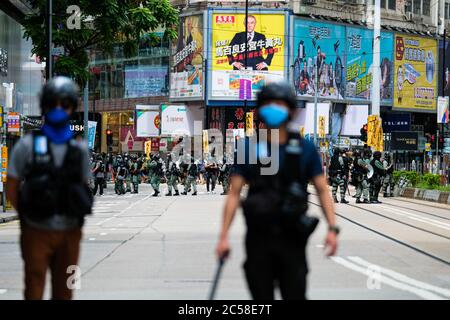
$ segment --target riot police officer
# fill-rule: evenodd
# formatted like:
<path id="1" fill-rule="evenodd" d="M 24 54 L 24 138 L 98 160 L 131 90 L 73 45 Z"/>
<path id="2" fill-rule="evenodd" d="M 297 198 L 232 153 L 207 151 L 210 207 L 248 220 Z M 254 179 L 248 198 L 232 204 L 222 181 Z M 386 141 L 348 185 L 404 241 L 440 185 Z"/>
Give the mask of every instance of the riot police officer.
<path id="1" fill-rule="evenodd" d="M 22 138 L 13 148 L 8 169 L 7 194 L 13 206 L 19 213 L 21 234 L 20 243 L 25 274 L 25 299 L 43 299 L 47 270 L 50 269 L 52 289 L 51 293 L 52 299 L 71 299 L 72 295 L 71 279 L 79 280 L 69 267 L 78 265 L 80 243 L 85 215 L 91 213 L 93 202 L 93 196 L 87 185 L 88 180 L 91 176 L 87 144 L 76 140 L 73 136 L 69 123 L 70 117 L 77 109 L 79 94 L 78 88 L 73 81 L 65 77 L 55 77 L 47 82 L 41 94 L 40 105 L 44 121 L 42 128 Z"/>
<path id="2" fill-rule="evenodd" d="M 383 184 L 383 196 L 386 197 L 392 197 L 394 196 L 393 191 L 394 191 L 393 172 L 394 168 L 393 167 L 393 162 L 389 153 L 387 151 L 384 156 L 383 165 L 383 166 L 385 170 L 385 174 Z M 389 194 L 388 191 L 388 187 L 389 189 Z"/>
<path id="3" fill-rule="evenodd" d="M 157 197 L 161 191 L 159 190 L 161 178 L 163 174 L 163 162 L 160 158 L 159 154 L 155 154 L 152 159 L 150 163 L 149 170 L 151 175 L 151 179 L 150 181 L 151 185 L 154 190 L 154 194 L 151 196 Z"/>
<path id="4" fill-rule="evenodd" d="M 172 155 L 169 155 L 169 159 L 168 163 L 167 172 L 166 179 L 167 177 L 168 192 L 165 196 L 172 196 L 172 187 L 173 188 L 175 192 L 173 195 L 176 196 L 180 195 L 179 194 L 178 185 L 178 179 L 180 175 L 179 168 L 178 170 L 177 164 L 173 159 Z"/>
<path id="5" fill-rule="evenodd" d="M 122 195 L 126 193 L 125 189 L 124 184 L 129 174 L 129 172 L 123 161 L 121 157 L 118 157 L 117 161 L 117 165 L 115 173 L 115 193 L 118 195 Z"/>
<path id="6" fill-rule="evenodd" d="M 227 162 L 226 156 L 225 158 L 224 156 L 223 163 L 222 165 L 221 165 L 219 177 L 219 181 L 222 185 L 223 189 L 223 191 L 220 195 L 224 195 L 228 194 L 229 188 L 230 177 L 231 167 Z"/>
<path id="7" fill-rule="evenodd" d="M 370 202 L 378 204 L 382 202 L 378 200 L 379 193 L 381 189 L 385 171 L 384 167 L 381 161 L 381 156 L 382 156 L 381 152 L 377 151 L 376 150 L 373 154 L 373 158 L 371 162 L 371 164 L 374 170 L 374 173 L 371 180 L 372 180 L 370 194 Z"/>
<path id="8" fill-rule="evenodd" d="M 337 191 L 340 187 L 340 195 L 341 203 L 345 204 L 349 202 L 345 198 L 345 191 L 346 193 L 345 184 L 345 175 L 344 168 L 345 164 L 342 156 L 341 155 L 341 151 L 339 148 L 335 148 L 334 150 L 329 169 L 329 175 L 331 180 L 332 186 L 332 193 L 334 202 L 337 203 L 339 202 L 337 198 Z"/>
<path id="9" fill-rule="evenodd" d="M 191 164 L 188 166 L 187 171 L 187 175 L 185 187 L 184 192 L 181 194 L 186 195 L 188 195 L 187 194 L 191 188 L 191 185 L 193 191 L 192 196 L 196 196 L 197 194 L 197 179 L 199 174 L 198 167 L 198 163 L 194 161 L 194 158 L 191 158 Z"/>
<path id="10" fill-rule="evenodd" d="M 99 195 L 101 196 L 103 195 L 103 191 L 105 179 L 106 170 L 106 166 L 101 155 L 97 155 L 96 160 L 93 171 L 92 170 L 95 179 L 94 184 L 93 195 L 97 195 L 97 190 L 100 189 L 99 191 Z"/>
<path id="11" fill-rule="evenodd" d="M 138 160 L 136 156 L 132 156 L 131 159 L 130 171 L 131 175 L 131 182 L 133 186 L 133 190 L 132 193 L 137 194 L 138 192 L 140 180 L 140 174 L 141 168 L 138 162 Z"/>
<path id="12" fill-rule="evenodd" d="M 367 158 L 368 154 L 364 152 L 364 160 L 361 156 L 360 152 L 357 150 L 353 152 L 354 158 L 352 175 L 352 179 L 356 188 L 356 192 L 355 196 L 356 200 L 356 203 L 363 203 L 370 204 L 369 197 L 369 184 L 367 176 L 368 170 L 368 165 L 371 158 Z M 363 201 L 360 200 L 361 196 L 363 196 Z"/>
<path id="13" fill-rule="evenodd" d="M 236 212 L 240 204 L 240 193 L 245 183 L 249 184 L 248 196 L 242 204 L 247 227 L 245 244 L 246 256 L 244 267 L 247 282 L 253 299 L 270 300 L 274 298 L 274 285 L 278 282 L 283 299 L 305 299 L 306 277 L 308 270 L 305 252 L 308 238 L 316 226 L 318 221 L 306 215 L 307 205 L 307 195 L 304 189 L 304 180 L 310 180 L 315 185 L 329 228 L 325 243 L 329 250 L 328 255 L 336 253 L 338 229 L 335 224 L 335 214 L 327 183 L 322 171 L 322 165 L 320 157 L 312 143 L 301 138 L 299 133 L 288 131 L 289 121 L 296 115 L 296 97 L 293 88 L 287 83 L 272 83 L 262 89 L 258 96 L 257 103 L 258 116 L 270 130 L 268 143 L 259 141 L 256 147 L 247 139 L 239 140 L 247 145 L 245 149 L 253 153 L 259 164 L 250 164 L 246 155 L 246 164 L 235 164 L 231 177 L 231 187 L 224 206 L 222 227 L 216 253 L 220 259 L 226 258 L 230 252 L 229 231 Z M 265 171 L 267 156 L 266 151 L 273 147 L 279 147 L 279 157 L 272 160 L 273 167 L 278 168 L 275 173 Z M 278 141 L 271 141 L 273 130 L 278 129 Z"/>

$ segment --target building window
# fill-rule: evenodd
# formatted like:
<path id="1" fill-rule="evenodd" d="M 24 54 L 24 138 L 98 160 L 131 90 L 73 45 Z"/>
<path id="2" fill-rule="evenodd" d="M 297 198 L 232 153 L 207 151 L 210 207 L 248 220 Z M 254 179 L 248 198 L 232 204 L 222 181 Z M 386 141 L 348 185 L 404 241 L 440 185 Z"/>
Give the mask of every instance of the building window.
<path id="1" fill-rule="evenodd" d="M 413 0 L 413 14 L 415 14 L 420 15 L 421 13 L 421 0 Z"/>
<path id="2" fill-rule="evenodd" d="M 392 10 L 396 10 L 396 0 L 387 0 L 387 9 Z"/>
<path id="3" fill-rule="evenodd" d="M 430 0 L 422 0 L 422 14 L 428 16 L 430 16 Z"/>

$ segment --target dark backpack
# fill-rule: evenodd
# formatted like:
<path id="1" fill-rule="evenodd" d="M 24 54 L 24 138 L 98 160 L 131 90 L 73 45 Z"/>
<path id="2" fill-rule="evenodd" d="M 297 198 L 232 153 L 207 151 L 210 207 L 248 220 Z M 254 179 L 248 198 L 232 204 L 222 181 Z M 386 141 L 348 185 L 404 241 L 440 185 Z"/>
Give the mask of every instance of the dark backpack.
<path id="1" fill-rule="evenodd" d="M 46 136 L 40 131 L 35 131 L 33 134 L 33 157 L 31 165 L 26 169 L 24 182 L 19 194 L 19 203 L 18 207 L 19 215 L 25 216 L 31 220 L 38 221 L 48 218 L 55 215 L 64 215 L 78 218 L 81 226 L 85 216 L 92 213 L 93 199 L 92 193 L 87 184 L 82 178 L 84 175 L 82 171 L 83 155 L 79 148 L 71 145 L 70 140 L 67 144 L 67 149 L 62 166 L 58 168 L 55 166 L 50 143 Z M 47 150 L 37 154 L 36 150 L 44 143 L 47 145 Z"/>

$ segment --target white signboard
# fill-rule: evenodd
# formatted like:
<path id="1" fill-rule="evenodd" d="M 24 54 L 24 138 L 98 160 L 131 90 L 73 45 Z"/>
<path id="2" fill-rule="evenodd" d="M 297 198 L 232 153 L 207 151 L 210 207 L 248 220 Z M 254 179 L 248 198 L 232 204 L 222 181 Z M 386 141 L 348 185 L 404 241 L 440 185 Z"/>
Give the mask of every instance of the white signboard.
<path id="1" fill-rule="evenodd" d="M 363 125 L 367 123 L 368 113 L 368 105 L 347 105 L 346 111 L 343 117 L 341 135 L 346 136 L 353 136 L 360 135 L 360 130 Z"/>
<path id="2" fill-rule="evenodd" d="M 136 105 L 136 137 L 155 137 L 159 136 L 159 128 L 160 122 L 159 109 L 159 105 Z"/>
<path id="3" fill-rule="evenodd" d="M 181 136 L 183 135 L 194 136 L 194 125 L 195 121 L 202 121 L 203 117 L 203 113 L 199 106 L 193 106 L 179 105 L 161 104 L 161 136 L 172 136 L 177 135 Z"/>
<path id="4" fill-rule="evenodd" d="M 294 119 L 291 124 L 291 130 L 300 130 L 300 128 L 304 128 L 304 134 L 314 134 L 314 103 L 306 103 L 306 107 L 297 109 L 297 113 Z M 317 103 L 317 135 L 319 132 L 319 120 L 322 115 L 325 119 L 325 134 L 329 134 L 329 119 L 330 103 Z"/>
<path id="5" fill-rule="evenodd" d="M 437 123 L 441 123 L 445 124 L 449 122 L 449 97 L 447 96 L 445 97 L 438 97 L 437 112 Z"/>

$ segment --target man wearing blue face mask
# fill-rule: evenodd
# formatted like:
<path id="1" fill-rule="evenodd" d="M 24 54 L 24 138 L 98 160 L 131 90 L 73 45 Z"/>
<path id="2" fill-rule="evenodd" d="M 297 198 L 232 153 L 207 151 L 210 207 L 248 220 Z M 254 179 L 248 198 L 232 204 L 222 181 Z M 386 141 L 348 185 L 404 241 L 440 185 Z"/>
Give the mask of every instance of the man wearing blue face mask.
<path id="1" fill-rule="evenodd" d="M 339 229 L 335 223 L 335 214 L 326 179 L 323 174 L 321 160 L 313 144 L 301 138 L 299 133 L 289 131 L 289 123 L 296 111 L 296 97 L 293 88 L 287 83 L 272 83 L 262 89 L 257 99 L 258 115 L 269 129 L 267 136 L 269 141 L 262 141 L 260 131 L 256 148 L 251 140 L 247 140 L 246 147 L 248 154 L 254 153 L 253 159 L 259 160 L 254 164 L 246 154 L 244 164 L 235 164 L 231 177 L 231 187 L 224 206 L 222 227 L 216 251 L 218 258 L 222 261 L 230 254 L 229 230 L 240 203 L 240 193 L 245 183 L 249 184 L 248 194 L 242 205 L 247 227 L 247 232 L 245 241 L 246 257 L 244 268 L 249 289 L 254 299 L 273 300 L 275 285 L 278 284 L 283 299 L 296 300 L 306 299 L 306 278 L 308 270 L 305 252 L 308 238 L 317 226 L 318 219 L 306 215 L 308 194 L 305 186 L 309 180 L 314 184 L 328 225 L 328 230 L 325 240 L 325 245 L 328 250 L 327 255 L 334 255 L 337 249 L 337 236 Z M 278 170 L 270 174 L 262 169 L 267 169 L 267 162 L 263 161 L 275 153 L 274 147 L 278 149 L 278 156 L 270 160 L 279 162 Z"/>
<path id="2" fill-rule="evenodd" d="M 27 135 L 15 145 L 12 152 L 8 169 L 7 194 L 13 206 L 19 213 L 21 229 L 20 242 L 25 274 L 25 299 L 42 299 L 45 285 L 46 271 L 50 268 L 52 280 L 52 299 L 72 299 L 72 290 L 78 285 L 67 280 L 74 279 L 80 274 L 77 268 L 80 244 L 85 215 L 92 213 L 93 197 L 87 184 L 91 174 L 87 145 L 75 140 L 69 126 L 70 115 L 76 110 L 78 103 L 78 88 L 72 80 L 64 77 L 55 77 L 44 86 L 41 96 L 41 107 L 44 123 L 42 128 Z"/>

